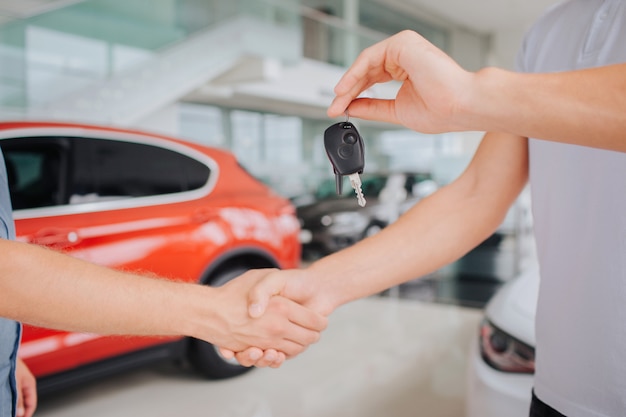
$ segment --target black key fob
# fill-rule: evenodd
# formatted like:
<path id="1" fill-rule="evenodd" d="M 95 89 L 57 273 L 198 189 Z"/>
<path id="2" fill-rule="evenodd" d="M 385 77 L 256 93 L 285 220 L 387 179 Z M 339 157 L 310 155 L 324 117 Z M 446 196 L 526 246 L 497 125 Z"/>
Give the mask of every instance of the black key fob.
<path id="1" fill-rule="evenodd" d="M 337 195 L 342 193 L 343 176 L 356 173 L 361 174 L 364 168 L 364 145 L 361 137 L 355 126 L 351 123 L 346 121 L 334 124 L 327 128 L 324 134 L 324 146 L 336 177 L 336 181 Z"/>

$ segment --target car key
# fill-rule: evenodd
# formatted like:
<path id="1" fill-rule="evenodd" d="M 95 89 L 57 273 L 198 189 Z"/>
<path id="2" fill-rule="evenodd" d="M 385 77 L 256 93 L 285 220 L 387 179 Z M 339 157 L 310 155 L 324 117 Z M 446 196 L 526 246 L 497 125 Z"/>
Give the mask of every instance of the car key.
<path id="1" fill-rule="evenodd" d="M 326 152 L 334 171 L 336 182 L 336 190 L 338 195 L 342 194 L 343 176 L 348 176 L 352 187 L 356 192 L 358 203 L 361 207 L 365 206 L 366 202 L 362 192 L 360 174 L 362 174 L 364 166 L 364 148 L 363 141 L 358 131 L 352 123 L 347 121 L 334 124 L 327 128 L 324 134 L 324 144 Z"/>

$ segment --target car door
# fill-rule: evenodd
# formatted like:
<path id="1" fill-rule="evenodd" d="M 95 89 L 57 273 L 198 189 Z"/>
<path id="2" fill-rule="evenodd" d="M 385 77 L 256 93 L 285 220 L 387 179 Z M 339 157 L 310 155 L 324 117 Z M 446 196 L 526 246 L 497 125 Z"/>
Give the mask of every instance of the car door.
<path id="1" fill-rule="evenodd" d="M 197 279 L 196 272 L 187 271 L 184 256 L 188 256 L 182 236 L 194 225 L 185 203 L 175 204 L 176 196 L 206 183 L 210 170 L 207 166 L 169 149 L 144 143 L 95 137 L 48 137 L 2 140 L 2 147 L 11 175 L 11 192 L 15 202 L 16 229 L 19 240 L 47 246 L 91 262 L 118 269 L 147 272 L 178 278 Z M 163 338 L 103 337 L 91 334 L 68 333 L 25 327 L 21 354 L 37 375 L 48 374 L 170 340 Z"/>
<path id="2" fill-rule="evenodd" d="M 4 156 L 14 212 L 26 212 L 44 207 L 54 207 L 65 203 L 65 186 L 67 178 L 69 147 L 69 141 L 65 138 L 34 138 L 12 139 L 0 141 Z M 65 332 L 35 328 L 25 326 L 20 353 L 29 358 L 36 358 L 31 366 L 37 374 L 50 372 L 57 368 L 73 367 L 75 349 L 70 348 L 69 352 L 58 348 L 67 344 Z M 17 240 L 49 246 L 57 246 L 53 241 L 70 241 L 67 236 L 60 235 L 61 230 L 49 222 L 33 227 L 32 232 L 25 234 L 21 227 L 27 225 L 21 220 L 16 220 Z"/>

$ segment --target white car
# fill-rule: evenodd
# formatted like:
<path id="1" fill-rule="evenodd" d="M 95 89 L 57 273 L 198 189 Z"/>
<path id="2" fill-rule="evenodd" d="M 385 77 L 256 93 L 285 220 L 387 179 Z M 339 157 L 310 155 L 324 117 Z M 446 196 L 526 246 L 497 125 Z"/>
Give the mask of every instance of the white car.
<path id="1" fill-rule="evenodd" d="M 528 417 L 533 382 L 535 351 L 535 328 L 534 323 L 539 283 L 539 268 L 534 264 L 517 277 L 503 285 L 488 303 L 485 309 L 485 317 L 470 351 L 466 396 L 466 417 Z"/>

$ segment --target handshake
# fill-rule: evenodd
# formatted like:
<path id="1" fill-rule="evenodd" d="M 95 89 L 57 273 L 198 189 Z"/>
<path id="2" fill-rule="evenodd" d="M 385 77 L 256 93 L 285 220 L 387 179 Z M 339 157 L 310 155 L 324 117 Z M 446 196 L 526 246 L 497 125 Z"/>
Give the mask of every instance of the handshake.
<path id="1" fill-rule="evenodd" d="M 213 291 L 210 316 L 212 320 L 203 320 L 204 325 L 191 335 L 206 340 L 219 347 L 223 356 L 237 359 L 242 366 L 279 367 L 286 359 L 294 357 L 319 340 L 321 331 L 327 327 L 327 316 L 339 305 L 339 300 L 333 299 L 332 293 L 327 293 L 324 288 L 324 277 L 314 278 L 310 271 L 302 269 L 285 270 L 269 269 L 258 269 L 249 271 L 220 287 L 201 287 L 201 290 Z"/>

